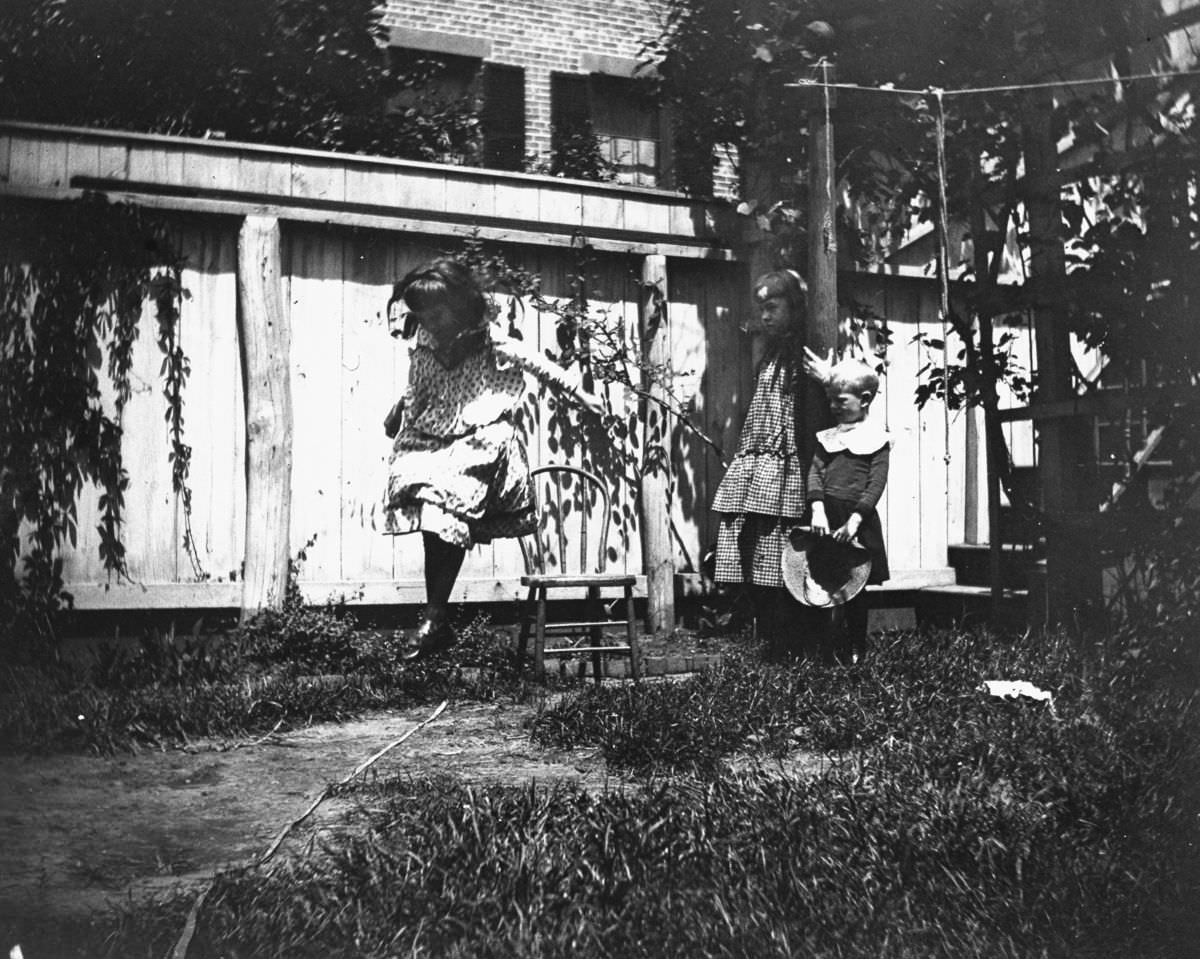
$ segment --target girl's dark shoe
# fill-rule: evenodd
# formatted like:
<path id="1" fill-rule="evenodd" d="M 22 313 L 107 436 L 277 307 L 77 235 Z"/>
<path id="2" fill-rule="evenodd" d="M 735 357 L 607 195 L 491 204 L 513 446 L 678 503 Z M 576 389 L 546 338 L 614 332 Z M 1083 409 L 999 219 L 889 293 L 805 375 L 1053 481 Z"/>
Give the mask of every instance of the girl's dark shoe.
<path id="1" fill-rule="evenodd" d="M 453 642 L 453 633 L 443 615 L 423 614 L 418 626 L 408 636 L 405 645 L 400 654 L 404 661 L 415 661 L 433 652 L 449 647 Z"/>

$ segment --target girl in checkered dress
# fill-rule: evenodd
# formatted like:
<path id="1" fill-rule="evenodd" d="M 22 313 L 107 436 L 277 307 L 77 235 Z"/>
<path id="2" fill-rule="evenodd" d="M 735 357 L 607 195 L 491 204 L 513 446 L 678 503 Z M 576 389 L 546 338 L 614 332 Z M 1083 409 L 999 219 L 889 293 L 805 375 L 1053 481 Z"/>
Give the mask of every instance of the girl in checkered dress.
<path id="1" fill-rule="evenodd" d="M 816 638 L 813 610 L 796 602 L 786 590 L 781 573 L 782 552 L 789 531 L 800 524 L 805 512 L 805 471 L 797 435 L 798 404 L 802 402 L 803 374 L 820 379 L 825 371 L 810 352 L 806 358 L 803 339 L 808 289 L 799 275 L 789 270 L 766 273 L 755 285 L 754 294 L 768 340 L 768 350 L 757 371 L 753 396 L 741 431 L 737 451 L 714 497 L 712 508 L 719 516 L 715 581 L 751 587 L 760 637 L 766 640 L 769 653 L 777 656 L 800 649 L 810 634 Z"/>
<path id="2" fill-rule="evenodd" d="M 468 548 L 497 538 L 521 536 L 533 530 L 533 489 L 523 440 L 513 414 L 526 389 L 526 371 L 573 397 L 593 414 L 604 411 L 599 399 L 582 388 L 578 379 L 489 322 L 484 292 L 469 269 L 457 261 L 442 257 L 414 270 L 396 285 L 387 309 L 393 334 L 414 339 L 406 391 L 385 419 L 385 432 L 394 439 L 385 501 L 386 532 L 395 535 L 420 531 L 424 548 L 427 601 L 418 626 L 402 655 L 410 660 L 449 643 L 453 636 L 446 621 L 448 601 Z"/>

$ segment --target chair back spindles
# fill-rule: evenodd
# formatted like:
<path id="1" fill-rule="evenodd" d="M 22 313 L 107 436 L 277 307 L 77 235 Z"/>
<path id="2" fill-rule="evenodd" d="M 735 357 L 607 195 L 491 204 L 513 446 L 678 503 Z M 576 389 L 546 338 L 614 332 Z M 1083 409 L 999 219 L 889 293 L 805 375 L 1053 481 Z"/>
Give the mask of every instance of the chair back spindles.
<path id="1" fill-rule="evenodd" d="M 611 521 L 611 498 L 600 478 L 576 466 L 556 465 L 531 469 L 537 511 L 535 532 L 520 541 L 527 572 L 521 582 L 529 588 L 518 645 L 519 655 L 523 655 L 533 628 L 535 667 L 539 676 L 544 676 L 546 656 L 591 655 L 596 681 L 600 682 L 603 655 L 626 655 L 630 658 L 629 676 L 640 677 L 640 656 L 633 593 L 636 576 L 630 573 L 605 573 L 608 549 L 607 539 Z M 550 620 L 548 603 L 550 590 L 585 591 L 586 620 Z M 602 590 L 620 590 L 623 618 L 613 619 L 602 601 Z M 615 640 L 606 631 L 623 627 L 624 641 Z M 558 645 L 547 646 L 547 637 L 558 640 Z"/>
<path id="2" fill-rule="evenodd" d="M 551 573 L 555 566 L 560 574 L 605 572 L 607 558 L 607 539 L 611 523 L 609 493 L 597 476 L 577 467 L 556 465 L 534 468 L 532 472 L 539 511 L 537 517 L 538 528 L 532 538 L 532 549 L 522 540 L 522 552 L 528 572 Z M 578 543 L 578 567 L 574 569 L 568 559 L 577 554 L 571 541 L 574 537 Z"/>

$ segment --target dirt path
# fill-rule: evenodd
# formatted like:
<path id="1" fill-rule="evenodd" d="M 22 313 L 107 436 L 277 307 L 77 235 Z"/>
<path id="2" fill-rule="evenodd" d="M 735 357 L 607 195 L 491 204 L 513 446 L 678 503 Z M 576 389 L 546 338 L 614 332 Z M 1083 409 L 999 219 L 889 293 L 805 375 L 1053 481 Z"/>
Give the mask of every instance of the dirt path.
<path id="1" fill-rule="evenodd" d="M 0 956 L 18 943 L 43 934 L 47 923 L 80 923 L 113 907 L 182 888 L 199 888 L 219 869 L 261 855 L 284 826 L 303 813 L 328 784 L 336 781 L 433 712 L 430 706 L 347 723 L 318 725 L 241 748 L 221 750 L 219 743 L 197 743 L 194 749 L 99 758 L 87 756 L 0 757 Z M 532 706 L 452 704 L 444 714 L 372 767 L 379 776 L 454 774 L 473 782 L 523 783 L 561 779 L 600 789 L 607 781 L 604 762 L 593 753 L 547 753 L 531 745 L 525 725 L 534 712 Z M 335 824 L 346 807 L 327 800 L 306 830 Z"/>

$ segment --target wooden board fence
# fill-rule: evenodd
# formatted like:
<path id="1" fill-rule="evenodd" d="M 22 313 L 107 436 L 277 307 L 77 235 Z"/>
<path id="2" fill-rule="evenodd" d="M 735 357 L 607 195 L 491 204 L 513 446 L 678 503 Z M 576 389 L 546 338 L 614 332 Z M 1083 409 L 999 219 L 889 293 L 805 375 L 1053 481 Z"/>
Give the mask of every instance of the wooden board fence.
<path id="1" fill-rule="evenodd" d="M 239 333 L 238 233 L 247 216 L 279 220 L 282 311 L 292 339 L 285 366 L 292 399 L 289 549 L 305 550 L 300 585 L 312 602 L 338 597 L 367 604 L 417 603 L 424 598 L 419 538 L 383 536 L 382 497 L 389 447 L 381 422 L 407 377 L 408 346 L 388 336 L 384 307 L 393 281 L 435 253 L 455 247 L 470 231 L 493 244 L 512 265 L 539 274 L 545 296 L 570 299 L 582 269 L 589 306 L 621 337 L 636 345 L 646 276 L 664 277 L 667 316 L 656 355 L 671 360 L 670 397 L 685 413 L 671 425 L 671 475 L 656 493 L 630 482 L 622 459 L 610 448 L 614 433 L 566 413 L 549 391 L 535 388 L 522 405 L 532 463 L 580 462 L 613 479 L 616 566 L 635 572 L 645 596 L 641 495 L 666 496 L 667 535 L 650 538 L 684 577 L 694 579 L 716 532 L 709 504 L 734 448 L 753 384 L 754 340 L 743 330 L 750 308 L 747 271 L 728 212 L 667 193 L 539 177 L 216 142 L 0 123 L 0 194 L 48 204 L 72 199 L 88 188 L 163 211 L 176 227 L 187 259 L 180 334 L 192 368 L 185 394 L 185 439 L 193 448 L 190 518 L 172 491 L 157 351 L 147 332 L 135 348 L 134 395 L 125 411 L 126 463 L 131 476 L 125 538 L 133 583 L 109 584 L 98 559 L 94 500 L 81 503 L 79 543 L 64 556 L 66 580 L 80 608 L 237 607 L 242 599 L 247 520 L 246 402 Z M 884 513 L 896 585 L 928 585 L 951 580 L 945 546 L 961 537 L 967 507 L 964 422 L 947 419 L 936 405 L 917 411 L 911 397 L 922 358 L 910 339 L 919 330 L 936 334 L 933 284 L 872 278 L 858 291 L 888 317 L 895 335 L 882 402 L 897 443 Z M 510 601 L 517 595 L 522 563 L 515 543 L 503 541 L 470 553 L 453 599 L 468 602 Z M 554 317 L 521 303 L 515 324 L 528 342 L 556 351 Z M 607 400 L 626 423 L 637 400 L 614 387 Z M 581 230 L 591 243 L 582 268 L 577 242 Z M 182 543 L 188 521 L 196 549 L 191 556 Z"/>

